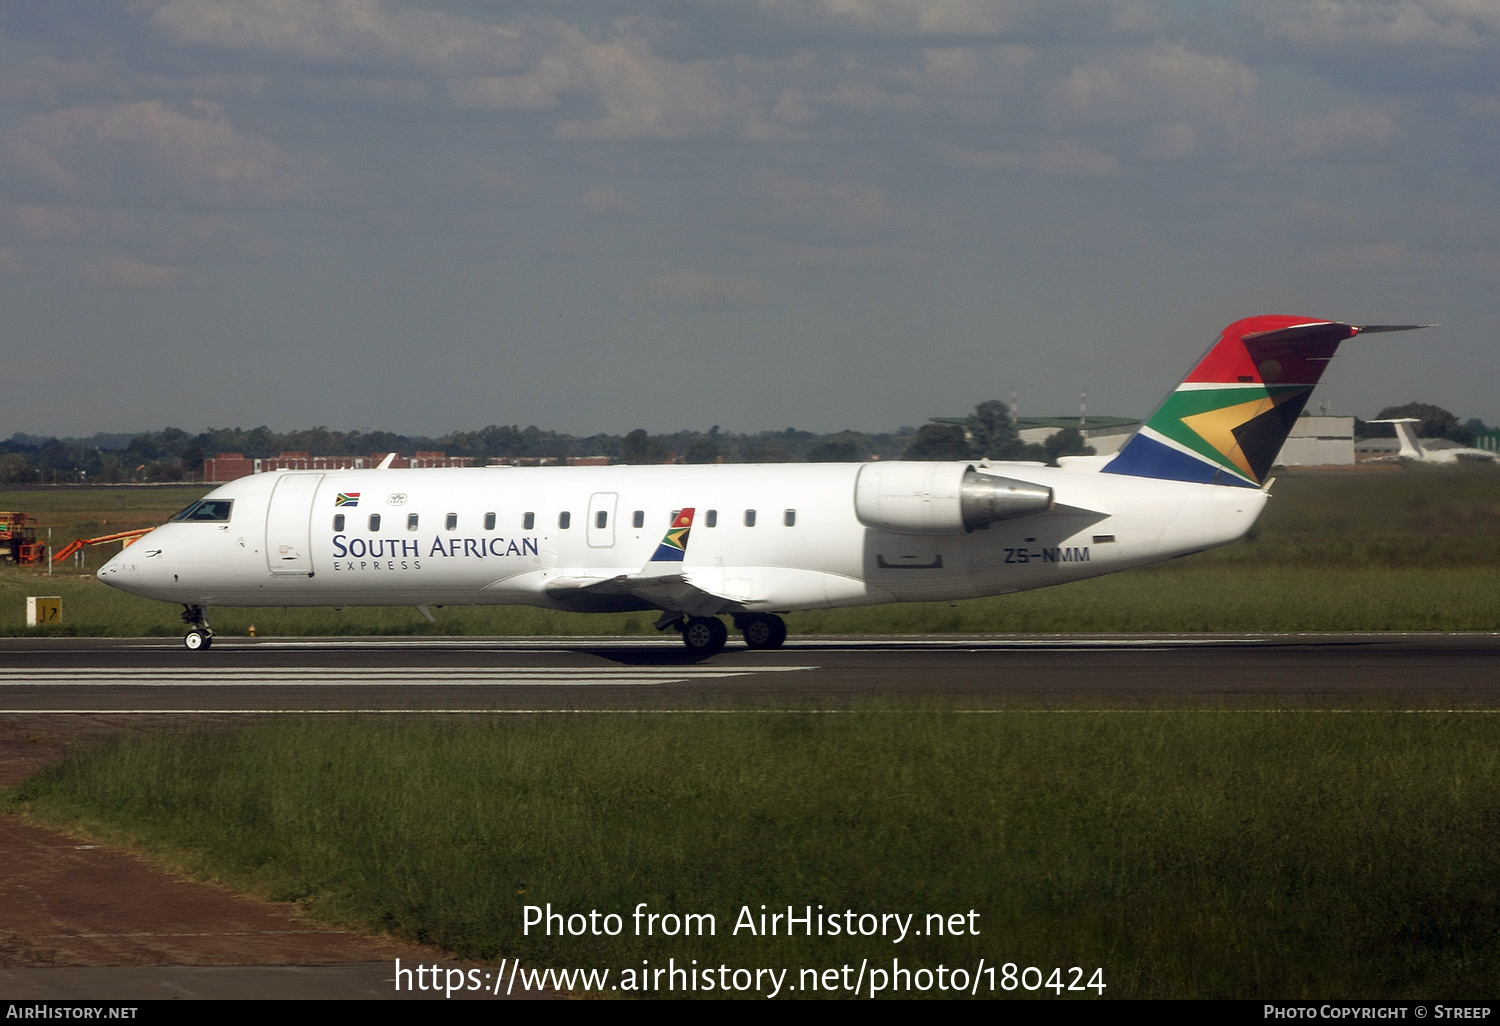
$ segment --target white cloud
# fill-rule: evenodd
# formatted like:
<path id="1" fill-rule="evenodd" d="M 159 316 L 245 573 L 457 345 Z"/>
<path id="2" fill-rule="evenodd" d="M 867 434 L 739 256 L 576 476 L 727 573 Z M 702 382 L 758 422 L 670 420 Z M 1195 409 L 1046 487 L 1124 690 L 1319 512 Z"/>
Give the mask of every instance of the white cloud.
<path id="1" fill-rule="evenodd" d="M 813 182 L 780 170 L 767 169 L 758 173 L 755 180 L 756 191 L 768 200 L 781 217 L 807 223 L 821 224 L 845 233 L 860 233 L 886 228 L 903 219 L 882 187 L 869 182 Z"/>
<path id="2" fill-rule="evenodd" d="M 1044 107 L 1054 124 L 1065 126 L 1115 125 L 1138 120 L 1214 121 L 1233 116 L 1257 90 L 1257 72 L 1235 58 L 1195 52 L 1181 45 L 1160 45 L 1152 48 L 1101 52 L 1049 86 Z"/>
<path id="3" fill-rule="evenodd" d="M 175 286 L 183 277 L 181 268 L 167 265 L 147 263 L 130 257 L 117 256 L 100 258 L 89 262 L 84 269 L 86 275 L 94 284 L 105 287 L 150 288 L 165 288 Z"/>
<path id="4" fill-rule="evenodd" d="M 1120 160 L 1113 155 L 1073 138 L 1043 138 L 1029 150 L 971 151 L 944 142 L 941 153 L 950 163 L 984 169 L 1018 171 L 1070 177 L 1096 177 L 1116 174 L 1120 168 Z"/>
<path id="5" fill-rule="evenodd" d="M 216 46 L 236 50 L 260 50 L 311 59 L 352 62 L 391 61 L 443 75 L 472 74 L 522 66 L 526 58 L 526 44 L 519 29 L 411 6 L 393 7 L 375 0 L 168 0 L 150 11 L 150 22 L 177 44 Z"/>
<path id="6" fill-rule="evenodd" d="M 671 60 L 653 54 L 648 40 L 623 34 L 597 42 L 575 27 L 556 25 L 549 31 L 545 50 L 535 55 L 523 72 L 454 80 L 448 84 L 449 94 L 457 106 L 510 110 L 537 110 L 558 106 L 566 96 L 590 99 L 601 111 L 596 117 L 564 119 L 555 130 L 562 139 L 669 139 L 726 134 L 752 139 L 791 138 L 795 127 L 812 119 L 809 108 L 782 88 L 779 69 L 800 63 L 755 61 L 747 58 Z"/>
<path id="7" fill-rule="evenodd" d="M 766 290 L 759 281 L 746 276 L 718 277 L 697 269 L 682 268 L 620 290 L 620 297 L 632 305 L 662 305 L 688 307 L 713 307 L 751 305 L 765 300 Z"/>
<path id="8" fill-rule="evenodd" d="M 1384 45 L 1397 47 L 1428 46 L 1465 50 L 1494 49 L 1500 41 L 1500 5 L 1490 0 L 1252 0 L 1246 7 L 1262 24 L 1269 35 L 1301 44 L 1328 46 Z"/>
<path id="9" fill-rule="evenodd" d="M 1294 158 L 1325 157 L 1361 157 L 1385 148 L 1397 133 L 1396 124 L 1388 114 L 1374 107 L 1362 106 L 1339 109 L 1327 115 L 1298 118 L 1289 127 L 1290 142 L 1289 155 Z"/>
<path id="10" fill-rule="evenodd" d="M 1151 0 L 1047 0 L 1046 4 L 1029 0 L 810 0 L 758 0 L 758 9 L 780 22 L 830 29 L 910 36 L 955 35 L 990 36 L 1042 27 L 1059 21 L 1083 32 L 1111 31 L 1132 32 L 1147 29 L 1159 21 Z"/>
<path id="11" fill-rule="evenodd" d="M 1191 126 L 1180 122 L 1154 126 L 1147 134 L 1140 150 L 1142 157 L 1153 160 L 1176 160 L 1192 155 L 1197 149 L 1197 141 L 1196 134 Z"/>
<path id="12" fill-rule="evenodd" d="M 289 156 L 268 139 L 236 131 L 220 107 L 199 101 L 187 110 L 173 109 L 157 99 L 109 106 L 68 108 L 31 117 L 13 133 L 6 146 L 11 163 L 57 194 L 84 201 L 130 203 L 176 196 L 206 203 L 277 202 L 308 194 L 319 165 Z"/>

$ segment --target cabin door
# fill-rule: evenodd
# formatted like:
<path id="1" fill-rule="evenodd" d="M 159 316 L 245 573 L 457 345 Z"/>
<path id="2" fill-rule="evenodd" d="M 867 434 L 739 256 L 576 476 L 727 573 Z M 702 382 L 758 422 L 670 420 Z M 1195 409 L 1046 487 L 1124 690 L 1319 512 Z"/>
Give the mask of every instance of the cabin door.
<path id="1" fill-rule="evenodd" d="M 311 545 L 311 521 L 314 497 L 324 475 L 317 473 L 292 473 L 283 475 L 277 482 L 271 497 L 266 524 L 266 551 L 269 571 L 273 574 L 313 576 Z"/>
<path id="2" fill-rule="evenodd" d="M 594 493 L 590 498 L 587 529 L 587 545 L 592 548 L 612 548 L 615 542 L 615 509 L 618 497 L 617 493 Z"/>

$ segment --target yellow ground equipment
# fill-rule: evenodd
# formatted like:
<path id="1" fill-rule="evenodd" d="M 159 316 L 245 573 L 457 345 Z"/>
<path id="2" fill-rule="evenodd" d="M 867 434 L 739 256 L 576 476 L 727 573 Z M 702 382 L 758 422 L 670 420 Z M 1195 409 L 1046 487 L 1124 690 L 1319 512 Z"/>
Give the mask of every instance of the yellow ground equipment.
<path id="1" fill-rule="evenodd" d="M 33 565 L 45 562 L 46 554 L 46 543 L 36 539 L 36 519 L 21 512 L 0 511 L 0 562 L 12 562 Z"/>

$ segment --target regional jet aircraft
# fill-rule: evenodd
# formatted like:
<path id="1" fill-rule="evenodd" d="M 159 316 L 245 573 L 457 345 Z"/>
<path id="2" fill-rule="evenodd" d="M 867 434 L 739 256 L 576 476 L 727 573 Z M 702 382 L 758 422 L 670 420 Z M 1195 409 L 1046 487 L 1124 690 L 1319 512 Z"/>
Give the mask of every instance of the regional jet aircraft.
<path id="1" fill-rule="evenodd" d="M 106 563 L 98 577 L 121 590 L 183 605 L 188 650 L 211 646 L 210 606 L 412 605 L 431 619 L 430 607 L 454 604 L 524 604 L 577 612 L 658 611 L 657 629 L 677 628 L 690 652 L 706 657 L 724 648 L 728 616 L 751 648 L 776 648 L 785 641 L 787 611 L 912 601 L 952 600 L 1039 588 L 1149 564 L 1232 542 L 1246 534 L 1265 505 L 1271 464 L 1339 343 L 1362 332 L 1404 330 L 1418 325 L 1363 326 L 1272 314 L 1232 323 L 1143 427 L 1114 456 L 1062 458 L 1059 466 L 991 461 L 746 465 L 424 469 L 378 469 L 257 474 L 222 486 Z"/>

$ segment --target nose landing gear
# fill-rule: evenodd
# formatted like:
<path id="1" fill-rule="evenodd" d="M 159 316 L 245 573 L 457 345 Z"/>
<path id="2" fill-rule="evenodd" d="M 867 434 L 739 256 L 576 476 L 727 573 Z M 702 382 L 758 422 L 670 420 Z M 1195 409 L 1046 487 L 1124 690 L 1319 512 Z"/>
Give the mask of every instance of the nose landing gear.
<path id="1" fill-rule="evenodd" d="M 180 619 L 191 627 L 184 638 L 184 646 L 189 651 L 208 650 L 212 646 L 213 635 L 209 620 L 207 608 L 200 605 L 185 605 Z"/>

